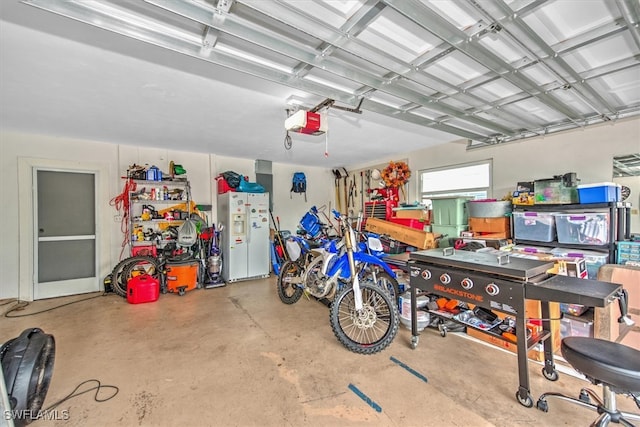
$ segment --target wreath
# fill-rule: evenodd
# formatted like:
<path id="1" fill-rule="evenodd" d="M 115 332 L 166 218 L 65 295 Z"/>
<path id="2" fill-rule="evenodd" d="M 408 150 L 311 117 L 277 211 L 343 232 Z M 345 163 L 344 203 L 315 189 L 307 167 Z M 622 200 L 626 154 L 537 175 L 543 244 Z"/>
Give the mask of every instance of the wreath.
<path id="1" fill-rule="evenodd" d="M 391 188 L 396 188 L 403 187 L 409 180 L 411 176 L 411 172 L 406 162 L 395 162 L 391 161 L 388 166 L 383 169 L 381 176 L 384 182 L 386 187 Z"/>

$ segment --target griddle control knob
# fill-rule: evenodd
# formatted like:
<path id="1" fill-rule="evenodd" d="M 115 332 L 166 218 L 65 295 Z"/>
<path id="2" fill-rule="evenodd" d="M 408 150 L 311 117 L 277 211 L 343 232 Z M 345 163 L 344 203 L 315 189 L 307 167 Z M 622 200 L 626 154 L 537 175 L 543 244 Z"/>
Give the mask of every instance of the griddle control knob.
<path id="1" fill-rule="evenodd" d="M 472 288 L 474 284 L 472 280 L 469 278 L 465 278 L 461 280 L 461 285 L 463 289 L 468 290 Z"/>
<path id="2" fill-rule="evenodd" d="M 451 282 L 451 278 L 447 273 L 443 273 L 440 277 L 440 282 L 445 285 L 449 284 Z"/>
<path id="3" fill-rule="evenodd" d="M 485 290 L 489 296 L 494 296 L 498 295 L 500 290 L 498 286 L 494 283 L 488 283 L 490 284 L 486 285 Z"/>
<path id="4" fill-rule="evenodd" d="M 430 271 L 425 269 L 425 270 L 422 271 L 421 275 L 424 280 L 429 280 L 431 277 L 432 276 Z"/>

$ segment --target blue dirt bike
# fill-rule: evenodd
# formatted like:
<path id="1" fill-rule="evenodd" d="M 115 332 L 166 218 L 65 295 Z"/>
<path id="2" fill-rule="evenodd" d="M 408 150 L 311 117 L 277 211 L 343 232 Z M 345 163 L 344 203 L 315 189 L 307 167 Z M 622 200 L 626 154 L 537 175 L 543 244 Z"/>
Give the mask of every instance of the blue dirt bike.
<path id="1" fill-rule="evenodd" d="M 291 248 L 294 256 L 283 265 L 277 280 L 278 294 L 283 303 L 292 304 L 298 301 L 304 292 L 317 298 L 330 300 L 330 320 L 334 333 L 340 342 L 351 351 L 364 354 L 371 354 L 381 351 L 391 343 L 397 333 L 399 320 L 397 301 L 398 290 L 394 272 L 380 257 L 361 249 L 357 242 L 356 233 L 347 218 L 342 218 L 338 212 L 333 211 L 334 216 L 339 220 L 342 230 L 343 239 L 326 241 L 320 248 L 312 248 L 308 241 L 297 236 L 291 236 L 287 243 L 287 249 Z M 390 296 L 389 289 L 394 289 L 395 296 Z"/>

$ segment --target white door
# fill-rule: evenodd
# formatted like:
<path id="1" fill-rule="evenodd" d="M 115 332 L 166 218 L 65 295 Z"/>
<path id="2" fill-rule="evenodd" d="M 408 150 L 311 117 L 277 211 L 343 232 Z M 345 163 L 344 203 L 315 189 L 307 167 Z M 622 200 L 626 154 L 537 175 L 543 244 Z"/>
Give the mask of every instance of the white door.
<path id="1" fill-rule="evenodd" d="M 39 299 L 99 291 L 100 287 L 97 271 L 98 261 L 96 239 L 96 210 L 97 178 L 94 172 L 51 170 L 35 167 L 33 171 L 34 190 L 33 195 L 34 221 L 33 298 Z"/>

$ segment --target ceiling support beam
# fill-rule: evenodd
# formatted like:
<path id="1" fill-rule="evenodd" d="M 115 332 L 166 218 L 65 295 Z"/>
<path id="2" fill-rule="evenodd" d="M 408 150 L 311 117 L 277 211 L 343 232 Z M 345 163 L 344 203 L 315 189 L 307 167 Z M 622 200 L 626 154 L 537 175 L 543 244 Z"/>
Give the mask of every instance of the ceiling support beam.
<path id="1" fill-rule="evenodd" d="M 173 2 L 169 3 L 157 0 L 144 0 L 148 3 L 177 14 L 205 25 L 209 23 L 214 28 L 265 48 L 297 60 L 302 63 L 318 67 L 326 71 L 351 80 L 380 91 L 461 119 L 502 134 L 511 134 L 510 129 L 496 124 L 488 120 L 481 119 L 471 116 L 467 113 L 441 103 L 439 105 L 437 99 L 406 88 L 394 82 L 388 82 L 364 71 L 357 71 L 345 65 L 330 56 L 323 56 L 316 51 L 302 46 L 298 46 L 283 40 L 275 34 L 270 34 L 263 30 L 252 28 L 233 15 L 229 15 L 221 22 L 214 22 L 214 12 L 194 4 Z M 291 15 L 294 11 L 290 10 L 286 12 Z M 269 3 L 269 7 L 273 7 L 273 3 Z M 304 71 L 306 67 L 298 68 Z M 328 39 L 323 42 L 329 43 Z"/>
<path id="2" fill-rule="evenodd" d="M 383 0 L 387 4 L 428 31 L 445 41 L 449 42 L 452 46 L 477 62 L 483 65 L 524 91 L 535 96 L 541 102 L 564 115 L 570 120 L 575 122 L 580 119 L 580 114 L 541 91 L 537 84 L 507 63 L 480 44 L 474 39 L 470 38 L 436 13 L 416 0 Z"/>

